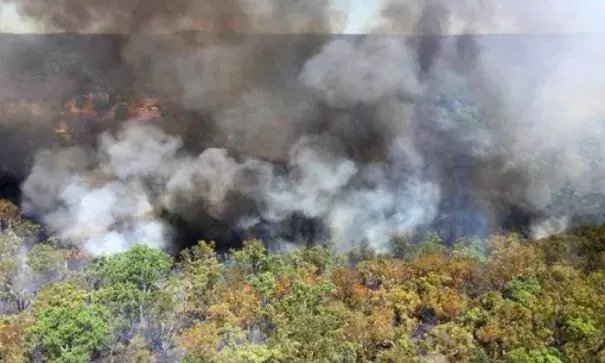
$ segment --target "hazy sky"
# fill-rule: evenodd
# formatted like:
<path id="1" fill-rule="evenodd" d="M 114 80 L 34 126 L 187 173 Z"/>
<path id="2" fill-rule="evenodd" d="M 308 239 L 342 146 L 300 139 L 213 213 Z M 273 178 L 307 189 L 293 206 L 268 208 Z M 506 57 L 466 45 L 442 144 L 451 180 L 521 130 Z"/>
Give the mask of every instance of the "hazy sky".
<path id="1" fill-rule="evenodd" d="M 336 8 L 341 8 L 346 11 L 348 18 L 347 26 L 345 28 L 344 33 L 358 33 L 366 31 L 367 26 L 373 23 L 375 23 L 378 18 L 383 1 L 379 0 L 332 0 L 333 6 Z"/>

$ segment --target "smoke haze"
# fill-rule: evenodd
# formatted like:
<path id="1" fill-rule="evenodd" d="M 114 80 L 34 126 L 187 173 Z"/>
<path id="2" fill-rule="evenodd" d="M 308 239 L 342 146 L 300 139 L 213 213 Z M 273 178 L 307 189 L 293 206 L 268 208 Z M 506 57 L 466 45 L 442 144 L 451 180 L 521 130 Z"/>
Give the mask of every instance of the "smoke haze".
<path id="1" fill-rule="evenodd" d="M 329 33 L 330 15 L 327 1 L 151 1 L 60 1 L 51 6 L 38 0 L 19 1 L 18 11 L 49 28 L 72 32 L 126 33 L 127 39 L 118 52 L 122 62 L 133 69 L 131 88 L 134 93 L 155 92 L 194 115 L 185 119 L 166 119 L 153 123 L 131 120 L 114 135 L 104 134 L 95 147 L 85 146 L 39 153 L 23 186 L 24 211 L 40 216 L 49 228 L 94 255 L 119 252 L 138 242 L 170 249 L 175 232 L 162 213 L 180 216 L 190 224 L 204 225 L 211 220 L 242 236 L 259 236 L 283 243 L 334 242 L 342 251 L 366 242 L 378 250 L 388 249 L 390 236 L 436 230 L 449 239 L 498 231 L 515 207 L 533 215 L 531 233 L 540 238 L 582 220 L 602 221 L 600 200 L 604 193 L 601 139 L 605 111 L 599 102 L 605 92 L 605 77 L 599 67 L 605 59 L 605 47 L 598 36 L 559 41 L 545 35 L 527 43 L 504 37 L 440 37 L 452 33 L 478 33 L 501 25 L 530 30 L 574 30 L 580 19 L 592 20 L 597 4 L 585 0 L 562 13 L 559 6 L 542 7 L 509 1 L 505 8 L 483 1 L 444 2 L 394 1 L 385 5 L 382 20 L 374 33 L 413 33 L 419 37 L 375 35 L 349 37 L 322 35 L 265 38 L 257 33 Z M 149 35 L 199 25 L 205 32 Z M 99 83 L 105 83 L 110 75 L 98 75 Z M 304 219 L 316 227 L 292 221 Z"/>

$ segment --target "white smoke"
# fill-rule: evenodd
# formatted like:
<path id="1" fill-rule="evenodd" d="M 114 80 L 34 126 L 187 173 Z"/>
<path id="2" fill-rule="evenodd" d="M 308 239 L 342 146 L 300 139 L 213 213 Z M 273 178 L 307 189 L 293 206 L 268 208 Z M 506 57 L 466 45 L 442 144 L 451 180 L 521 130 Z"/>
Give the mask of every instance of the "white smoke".
<path id="1" fill-rule="evenodd" d="M 414 55 L 401 39 L 393 38 L 378 39 L 368 39 L 357 46 L 345 40 L 335 40 L 324 46 L 321 53 L 307 61 L 301 75 L 302 82 L 311 88 L 330 105 L 336 107 L 349 107 L 361 103 L 374 104 L 384 96 L 398 92 L 417 93 L 419 87 L 416 78 L 417 71 L 415 68 Z"/>
<path id="2" fill-rule="evenodd" d="M 167 248 L 171 238 L 170 229 L 158 215 L 161 208 L 178 214 L 200 205 L 212 216 L 220 219 L 226 209 L 236 207 L 229 204 L 229 195 L 235 193 L 245 194 L 256 202 L 258 207 L 255 215 L 242 215 L 240 226 L 248 219 L 248 228 L 252 227 L 261 219 L 275 223 L 285 220 L 294 213 L 322 220 L 334 242 L 343 249 L 366 240 L 377 248 L 385 248 L 391 234 L 410 231 L 434 218 L 439 200 L 439 189 L 418 174 L 422 161 L 405 143 L 400 144 L 402 149 L 393 151 L 394 157 L 408 161 L 406 181 L 401 185 L 391 181 L 392 166 L 386 164 L 372 167 L 360 166 L 337 151 L 339 144 L 327 136 L 304 137 L 291 148 L 288 174 L 277 173 L 271 164 L 258 160 L 249 160 L 239 163 L 224 149 L 209 148 L 194 158 L 179 149 L 180 139 L 164 134 L 158 127 L 135 123 L 127 123 L 114 139 L 108 134 L 104 135 L 93 165 L 85 163 L 88 167 L 56 169 L 52 166 L 64 164 L 63 158 L 72 159 L 72 154 L 60 153 L 38 159 L 32 173 L 23 185 L 24 198 L 33 210 L 45 210 L 44 222 L 63 238 L 79 245 L 90 255 L 118 253 L 139 242 L 157 248 Z M 45 183 L 53 186 L 52 194 L 35 187 Z M 246 180 L 243 175 L 255 173 L 258 178 Z M 367 183 L 357 185 L 352 181 L 365 179 Z"/>
<path id="3" fill-rule="evenodd" d="M 568 217 L 561 217 L 557 218 L 553 217 L 533 224 L 531 228 L 531 234 L 534 239 L 541 239 L 546 237 L 564 232 L 569 228 L 570 222 Z"/>

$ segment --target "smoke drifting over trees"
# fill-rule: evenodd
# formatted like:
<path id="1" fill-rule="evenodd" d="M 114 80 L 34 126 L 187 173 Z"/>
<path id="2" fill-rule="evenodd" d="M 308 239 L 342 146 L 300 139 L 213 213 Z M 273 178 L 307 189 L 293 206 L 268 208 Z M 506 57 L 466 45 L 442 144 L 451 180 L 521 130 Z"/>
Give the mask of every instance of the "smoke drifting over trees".
<path id="1" fill-rule="evenodd" d="M 600 218 L 603 174 L 601 139 L 604 113 L 599 103 L 605 83 L 600 67 L 605 57 L 605 47 L 598 37 L 581 37 L 571 44 L 548 36 L 511 48 L 485 45 L 485 39 L 473 36 L 439 37 L 454 30 L 477 32 L 498 20 L 499 9 L 476 6 L 469 1 L 452 8 L 444 2 L 392 2 L 385 7 L 384 20 L 375 32 L 412 32 L 420 37 L 409 38 L 381 35 L 352 37 L 320 36 L 263 37 L 257 33 L 328 33 L 330 16 L 327 1 L 222 1 L 118 1 L 62 1 L 50 6 L 45 1 L 19 1 L 18 9 L 54 31 L 126 33 L 127 39 L 120 48 L 121 62 L 131 70 L 130 88 L 136 93 L 156 92 L 196 115 L 194 121 L 168 118 L 155 124 L 130 121 L 115 135 L 105 134 L 93 151 L 89 146 L 39 153 L 23 186 L 24 210 L 40 216 L 53 231 L 83 246 L 91 254 L 120 252 L 136 242 L 168 249 L 173 232 L 160 211 L 176 214 L 192 224 L 218 220 L 226 229 L 289 243 L 307 242 L 299 224 L 290 222 L 293 217 L 314 220 L 313 240 L 332 241 L 344 251 L 365 241 L 378 250 L 387 248 L 390 236 L 436 229 L 448 239 L 467 234 L 486 234 L 503 226 L 513 207 L 534 215 L 533 230 L 537 235 L 548 234 L 580 218 Z M 524 7 L 511 8 L 512 14 L 530 11 L 539 19 L 550 20 L 565 29 L 572 22 Z M 204 32 L 156 35 L 149 33 L 201 26 Z M 591 9 L 582 2 L 569 14 L 571 20 Z M 103 85 L 119 75 L 91 75 Z"/>

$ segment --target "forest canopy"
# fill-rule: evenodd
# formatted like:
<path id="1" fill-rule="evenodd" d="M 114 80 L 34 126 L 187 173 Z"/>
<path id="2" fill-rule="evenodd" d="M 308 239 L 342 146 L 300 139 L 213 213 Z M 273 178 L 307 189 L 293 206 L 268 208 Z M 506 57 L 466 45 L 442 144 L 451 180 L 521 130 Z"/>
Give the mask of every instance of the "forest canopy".
<path id="1" fill-rule="evenodd" d="M 539 240 L 529 240 L 516 235 L 497 235 L 484 239 L 461 239 L 448 246 L 437 236 L 429 236 L 419 244 L 404 236 L 392 240 L 391 254 L 377 254 L 368 248 L 359 248 L 347 254 L 337 254 L 330 245 L 307 247 L 280 254 L 270 254 L 259 240 L 246 241 L 243 248 L 219 255 L 212 242 L 202 242 L 174 257 L 138 243 L 124 253 L 90 259 L 52 237 L 35 244 L 42 228 L 21 218 L 15 205 L 5 201 L 1 202 L 0 265 L 0 360 L 4 362 L 46 361 L 51 362 L 503 362 L 605 362 L 605 227 L 585 227 Z"/>

